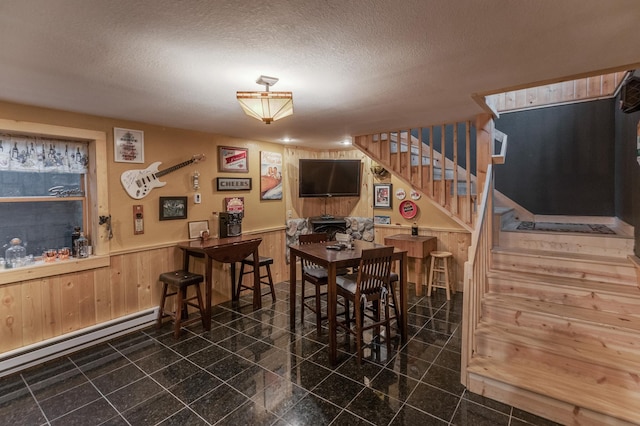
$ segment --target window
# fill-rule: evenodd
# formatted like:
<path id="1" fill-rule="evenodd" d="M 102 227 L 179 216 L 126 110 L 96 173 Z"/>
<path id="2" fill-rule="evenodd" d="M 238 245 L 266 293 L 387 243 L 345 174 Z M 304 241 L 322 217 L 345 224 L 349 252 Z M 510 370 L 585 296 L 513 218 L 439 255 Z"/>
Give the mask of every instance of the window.
<path id="1" fill-rule="evenodd" d="M 58 249 L 71 246 L 71 235 L 75 227 L 87 229 L 86 202 L 86 175 L 89 162 L 88 151 L 88 142 L 81 142 L 59 139 L 36 137 L 21 135 L 0 134 L 0 219 L 0 258 L 9 245 L 9 241 L 17 236 L 22 242 L 28 254 L 38 258 L 46 249 Z"/>
<path id="2" fill-rule="evenodd" d="M 29 273 L 25 274 L 24 268 L 0 270 L 0 284 L 24 280 L 27 275 L 31 279 L 106 266 L 109 264 L 109 252 L 106 226 L 99 226 L 99 217 L 108 215 L 108 193 L 106 132 L 0 119 L 0 140 L 2 140 L 0 152 L 0 246 L 8 244 L 11 238 L 18 237 L 26 243 L 27 253 L 39 257 L 44 249 L 69 247 L 74 226 L 79 226 L 91 239 L 94 256 L 75 262 L 56 262 L 54 269 L 40 262 L 26 267 Z M 4 248 L 0 248 L 0 257 L 4 257 Z"/>

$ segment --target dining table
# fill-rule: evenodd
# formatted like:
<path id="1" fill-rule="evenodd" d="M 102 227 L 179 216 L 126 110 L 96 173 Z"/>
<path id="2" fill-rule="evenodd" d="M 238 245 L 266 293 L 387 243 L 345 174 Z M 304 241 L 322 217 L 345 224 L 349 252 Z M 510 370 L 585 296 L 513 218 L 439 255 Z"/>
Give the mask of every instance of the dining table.
<path id="1" fill-rule="evenodd" d="M 213 262 L 229 263 L 231 267 L 232 300 L 236 294 L 235 288 L 236 284 L 235 264 L 253 254 L 254 263 L 253 267 L 254 275 L 253 310 L 261 309 L 261 292 L 258 248 L 263 238 L 247 235 L 241 235 L 232 237 L 200 239 L 181 242 L 177 245 L 183 252 L 183 270 L 188 271 L 191 257 L 204 258 L 206 262 L 205 273 L 205 303 L 204 328 L 208 331 L 211 327 L 213 276 Z"/>
<path id="2" fill-rule="evenodd" d="M 372 248 L 383 247 L 381 244 L 359 240 L 354 240 L 351 249 L 347 248 L 337 250 L 326 247 L 335 245 L 336 241 L 306 244 L 297 244 L 289 246 L 290 254 L 290 330 L 295 332 L 296 320 L 296 305 L 297 259 L 305 259 L 327 269 L 328 274 L 327 297 L 327 306 L 329 333 L 329 358 L 331 363 L 335 364 L 337 360 L 337 291 L 336 279 L 337 271 L 344 268 L 355 267 L 359 265 L 363 250 Z M 392 259 L 399 262 L 399 306 L 397 322 L 403 342 L 407 342 L 407 250 L 395 247 Z"/>

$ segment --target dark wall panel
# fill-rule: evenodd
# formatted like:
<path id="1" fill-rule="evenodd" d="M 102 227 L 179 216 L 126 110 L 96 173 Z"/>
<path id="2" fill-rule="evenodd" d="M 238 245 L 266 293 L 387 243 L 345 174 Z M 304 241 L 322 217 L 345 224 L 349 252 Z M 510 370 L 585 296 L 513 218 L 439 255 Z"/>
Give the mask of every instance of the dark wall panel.
<path id="1" fill-rule="evenodd" d="M 640 257 L 640 249 L 637 244 L 640 239 L 640 165 L 637 160 L 637 127 L 640 120 L 640 112 L 626 114 L 616 107 L 615 120 L 615 132 L 616 146 L 615 161 L 616 175 L 615 208 L 616 216 L 625 222 L 635 227 L 635 254 Z"/>
<path id="2" fill-rule="evenodd" d="M 507 134 L 509 143 L 506 164 L 496 166 L 496 188 L 534 214 L 551 215 L 614 216 L 614 143 L 614 100 L 610 99 L 503 114 L 496 122 L 496 128 Z"/>

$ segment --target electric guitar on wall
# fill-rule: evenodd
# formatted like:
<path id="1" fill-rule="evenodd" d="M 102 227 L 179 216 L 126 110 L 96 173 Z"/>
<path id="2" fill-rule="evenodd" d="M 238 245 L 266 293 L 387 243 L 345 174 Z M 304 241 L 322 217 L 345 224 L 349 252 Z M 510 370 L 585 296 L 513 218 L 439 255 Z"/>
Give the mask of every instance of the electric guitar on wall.
<path id="1" fill-rule="evenodd" d="M 143 170 L 142 169 L 125 171 L 121 176 L 121 182 L 125 190 L 129 196 L 135 199 L 141 199 L 148 195 L 152 189 L 164 186 L 167 182 L 162 182 L 157 179 L 167 174 L 193 163 L 204 161 L 206 157 L 204 154 L 196 154 L 189 160 L 183 162 L 161 171 L 157 171 L 161 162 L 155 162 Z"/>

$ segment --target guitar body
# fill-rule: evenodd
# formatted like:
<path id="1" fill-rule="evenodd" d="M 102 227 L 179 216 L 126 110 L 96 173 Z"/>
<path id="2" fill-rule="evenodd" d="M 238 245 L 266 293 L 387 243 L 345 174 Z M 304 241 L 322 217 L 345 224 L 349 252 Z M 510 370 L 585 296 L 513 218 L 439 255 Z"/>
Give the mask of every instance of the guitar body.
<path id="1" fill-rule="evenodd" d="M 121 183 L 129 196 L 135 199 L 143 199 L 152 189 L 165 186 L 167 182 L 162 182 L 156 177 L 156 173 L 158 173 L 161 162 L 155 162 L 143 170 L 135 170 L 125 171 L 121 176 Z"/>
<path id="2" fill-rule="evenodd" d="M 165 186 L 166 182 L 161 181 L 158 179 L 164 175 L 172 172 L 190 164 L 202 161 L 206 158 L 204 154 L 197 154 L 190 159 L 161 171 L 159 171 L 160 162 L 155 162 L 143 170 L 132 170 L 123 172 L 121 176 L 121 182 L 125 190 L 129 196 L 135 199 L 141 199 L 150 193 L 152 189 Z"/>

